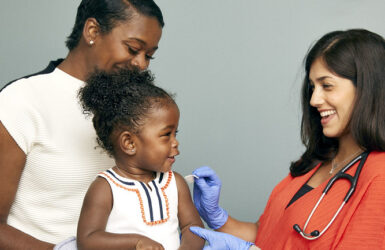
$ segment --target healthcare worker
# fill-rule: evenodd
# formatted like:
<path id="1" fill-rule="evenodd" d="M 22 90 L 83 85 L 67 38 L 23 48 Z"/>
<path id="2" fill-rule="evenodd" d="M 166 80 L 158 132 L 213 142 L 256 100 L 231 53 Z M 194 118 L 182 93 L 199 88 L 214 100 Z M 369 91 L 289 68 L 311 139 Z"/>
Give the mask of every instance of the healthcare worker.
<path id="1" fill-rule="evenodd" d="M 383 37 L 370 31 L 357 29 L 328 33 L 318 40 L 305 57 L 305 75 L 301 95 L 303 111 L 301 129 L 302 141 L 306 148 L 301 157 L 290 165 L 290 174 L 279 183 L 273 190 L 263 213 L 256 223 L 237 221 L 218 205 L 221 182 L 213 170 L 208 167 L 199 168 L 192 173 L 200 178 L 195 180 L 194 191 L 194 202 L 201 216 L 214 231 L 193 227 L 189 229 L 209 242 L 207 249 L 250 249 L 254 244 L 262 249 L 385 249 L 385 85 L 385 42 Z"/>

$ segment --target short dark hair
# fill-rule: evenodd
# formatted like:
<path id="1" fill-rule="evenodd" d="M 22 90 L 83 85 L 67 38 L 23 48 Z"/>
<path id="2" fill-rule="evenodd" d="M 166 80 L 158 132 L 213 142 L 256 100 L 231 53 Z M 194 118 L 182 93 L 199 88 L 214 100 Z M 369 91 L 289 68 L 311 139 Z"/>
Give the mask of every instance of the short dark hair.
<path id="1" fill-rule="evenodd" d="M 82 0 L 78 8 L 75 23 L 72 32 L 68 37 L 66 43 L 67 48 L 71 51 L 73 49 L 77 46 L 80 40 L 85 23 L 88 18 L 95 18 L 99 25 L 102 33 L 107 33 L 113 29 L 118 22 L 129 20 L 135 12 L 150 17 L 155 17 L 158 21 L 161 27 L 165 26 L 161 10 L 153 0 Z"/>
<path id="2" fill-rule="evenodd" d="M 331 160 L 338 151 L 338 139 L 325 137 L 321 127 L 319 111 L 310 105 L 310 101 L 312 94 L 312 89 L 310 86 L 309 74 L 311 67 L 315 60 L 321 58 L 330 71 L 341 77 L 348 79 L 353 82 L 356 89 L 356 94 L 354 108 L 347 128 L 360 147 L 367 150 L 372 150 L 385 151 L 385 39 L 379 35 L 364 29 L 352 29 L 345 31 L 336 31 L 328 33 L 318 40 L 310 50 L 305 58 L 305 68 L 306 74 L 303 82 L 301 98 L 303 111 L 301 127 L 301 139 L 306 148 L 301 158 L 290 165 L 291 176 L 299 176 L 305 174 L 316 166 L 319 162 Z"/>
<path id="3" fill-rule="evenodd" d="M 88 78 L 84 87 L 80 89 L 78 96 L 85 114 L 93 114 L 93 124 L 98 137 L 97 141 L 100 146 L 105 149 L 110 156 L 114 156 L 114 151 L 112 134 L 116 131 L 123 129 L 135 133 L 139 133 L 145 117 L 156 108 L 159 108 L 165 105 L 175 104 L 173 96 L 161 88 L 153 85 L 154 77 L 148 70 L 144 71 L 123 69 L 113 73 L 108 73 L 101 71 L 96 71 Z"/>

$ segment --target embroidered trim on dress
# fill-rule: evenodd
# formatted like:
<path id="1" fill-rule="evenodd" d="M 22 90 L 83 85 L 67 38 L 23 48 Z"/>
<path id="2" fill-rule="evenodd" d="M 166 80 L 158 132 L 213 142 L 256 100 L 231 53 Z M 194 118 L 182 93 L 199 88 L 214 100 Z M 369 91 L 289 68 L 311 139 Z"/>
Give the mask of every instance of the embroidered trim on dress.
<path id="1" fill-rule="evenodd" d="M 136 193 L 139 200 L 141 213 L 142 215 L 142 219 L 144 223 L 150 226 L 152 226 L 164 223 L 168 221 L 170 217 L 169 210 L 169 203 L 168 198 L 165 192 L 166 187 L 167 188 L 171 181 L 172 175 L 172 171 L 170 171 L 168 177 L 166 184 L 162 187 L 161 186 L 161 191 L 165 201 L 167 218 L 155 221 L 147 221 L 145 215 L 143 202 L 142 198 L 138 189 L 132 188 L 128 188 L 124 186 L 117 182 L 112 178 L 104 172 L 99 173 L 99 175 L 102 175 L 106 177 L 113 183 L 118 187 L 123 189 L 127 191 L 135 192 Z"/>

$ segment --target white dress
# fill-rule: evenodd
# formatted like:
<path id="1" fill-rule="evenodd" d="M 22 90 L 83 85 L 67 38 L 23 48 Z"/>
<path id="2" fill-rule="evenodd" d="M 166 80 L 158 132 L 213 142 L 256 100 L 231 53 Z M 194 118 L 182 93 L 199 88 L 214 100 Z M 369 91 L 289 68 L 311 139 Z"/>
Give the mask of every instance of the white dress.
<path id="1" fill-rule="evenodd" d="M 178 194 L 175 177 L 172 171 L 165 173 L 157 173 L 156 178 L 147 184 L 142 182 L 126 178 L 119 176 L 112 168 L 98 174 L 107 180 L 111 188 L 113 197 L 113 207 L 107 222 L 106 232 L 117 233 L 132 233 L 144 235 L 162 244 L 166 250 L 171 250 L 178 249 L 180 242 L 178 229 L 179 225 L 178 220 Z"/>

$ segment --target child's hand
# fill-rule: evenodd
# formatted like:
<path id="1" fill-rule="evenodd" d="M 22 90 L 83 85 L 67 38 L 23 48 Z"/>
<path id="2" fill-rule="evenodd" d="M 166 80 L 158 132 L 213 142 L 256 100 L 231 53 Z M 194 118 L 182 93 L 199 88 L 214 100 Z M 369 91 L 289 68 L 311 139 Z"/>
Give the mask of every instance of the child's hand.
<path id="1" fill-rule="evenodd" d="M 139 240 L 136 246 L 136 249 L 139 250 L 165 250 L 163 246 L 159 243 L 149 238 L 145 237 L 143 237 L 143 238 Z"/>

